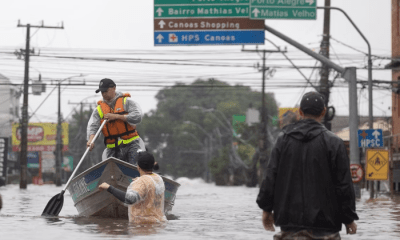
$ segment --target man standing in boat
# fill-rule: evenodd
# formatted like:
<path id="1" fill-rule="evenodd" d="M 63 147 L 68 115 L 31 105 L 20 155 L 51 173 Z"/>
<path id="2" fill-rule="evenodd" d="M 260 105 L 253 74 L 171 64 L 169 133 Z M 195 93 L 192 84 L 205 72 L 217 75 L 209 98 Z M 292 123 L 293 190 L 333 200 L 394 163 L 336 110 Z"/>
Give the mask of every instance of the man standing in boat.
<path id="1" fill-rule="evenodd" d="M 90 119 L 89 118 L 87 133 L 88 138 L 87 147 L 90 147 L 90 152 L 94 147 L 94 143 L 91 143 L 96 133 L 104 120 L 107 120 L 102 132 L 104 136 L 104 141 L 106 148 L 106 158 L 114 157 L 136 165 L 138 150 L 145 150 L 145 144 L 139 136 L 136 130 L 136 124 L 140 124 L 142 117 L 142 111 L 140 107 L 137 103 L 130 99 L 131 95 L 128 93 L 116 92 L 116 85 L 113 80 L 104 77 L 99 84 L 99 88 L 95 91 L 96 93 L 101 92 L 103 100 L 98 101 L 98 106 L 93 112 Z"/>

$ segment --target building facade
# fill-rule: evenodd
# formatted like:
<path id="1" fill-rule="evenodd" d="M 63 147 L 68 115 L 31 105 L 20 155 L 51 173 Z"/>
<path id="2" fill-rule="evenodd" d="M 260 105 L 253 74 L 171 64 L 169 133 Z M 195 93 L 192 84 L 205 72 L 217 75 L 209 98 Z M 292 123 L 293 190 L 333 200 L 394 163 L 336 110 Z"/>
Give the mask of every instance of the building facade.
<path id="1" fill-rule="evenodd" d="M 8 182 L 6 178 L 10 174 L 15 174 L 17 167 L 17 158 L 16 154 L 12 151 L 11 147 L 12 125 L 13 122 L 19 122 L 20 110 L 20 98 L 21 94 L 18 86 L 12 86 L 10 80 L 4 75 L 0 74 L 0 138 L 4 139 L 8 139 L 8 154 L 3 156 L 0 160 L 2 166 L 1 167 L 3 171 L 0 175 L 1 180 L 4 182 Z"/>

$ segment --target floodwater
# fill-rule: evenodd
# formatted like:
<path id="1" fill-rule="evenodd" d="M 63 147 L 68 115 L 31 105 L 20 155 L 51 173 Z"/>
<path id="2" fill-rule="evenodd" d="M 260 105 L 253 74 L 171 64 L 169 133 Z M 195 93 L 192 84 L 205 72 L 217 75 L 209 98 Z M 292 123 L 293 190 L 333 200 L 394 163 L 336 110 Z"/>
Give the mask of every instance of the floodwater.
<path id="1" fill-rule="evenodd" d="M 67 191 L 64 197 L 64 204 L 59 217 L 46 219 L 40 216 L 45 206 L 50 199 L 61 191 L 62 187 L 56 187 L 52 185 L 28 185 L 28 190 L 20 190 L 18 185 L 8 185 L 0 188 L 0 193 L 3 198 L 3 208 L 0 212 L 0 240 L 17 239 L 38 239 L 42 240 L 51 239 L 61 240 L 66 239 L 160 239 L 166 240 L 171 239 L 271 239 L 274 233 L 264 231 L 261 222 L 261 211 L 255 202 L 258 192 L 258 188 L 248 188 L 243 186 L 233 187 L 221 187 L 214 184 L 206 183 L 199 179 L 180 178 L 176 180 L 182 185 L 178 190 L 174 208 L 168 216 L 169 222 L 161 226 L 145 227 L 130 226 L 127 220 L 104 219 L 89 217 L 78 217 L 71 197 Z M 390 199 L 381 195 L 375 202 L 367 202 L 370 194 L 362 189 L 362 198 L 357 203 L 357 209 L 360 219 L 357 223 L 359 232 L 355 235 L 346 235 L 345 230 L 341 231 L 342 239 L 400 239 L 400 198 Z"/>

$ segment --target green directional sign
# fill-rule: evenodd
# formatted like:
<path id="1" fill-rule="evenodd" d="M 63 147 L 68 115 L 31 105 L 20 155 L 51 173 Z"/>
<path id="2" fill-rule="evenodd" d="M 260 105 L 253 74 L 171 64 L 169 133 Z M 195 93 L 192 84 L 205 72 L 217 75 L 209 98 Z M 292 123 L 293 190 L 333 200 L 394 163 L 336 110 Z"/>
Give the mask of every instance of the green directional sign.
<path id="1" fill-rule="evenodd" d="M 288 19 L 311 20 L 316 20 L 316 0 L 250 0 L 250 19 Z"/>

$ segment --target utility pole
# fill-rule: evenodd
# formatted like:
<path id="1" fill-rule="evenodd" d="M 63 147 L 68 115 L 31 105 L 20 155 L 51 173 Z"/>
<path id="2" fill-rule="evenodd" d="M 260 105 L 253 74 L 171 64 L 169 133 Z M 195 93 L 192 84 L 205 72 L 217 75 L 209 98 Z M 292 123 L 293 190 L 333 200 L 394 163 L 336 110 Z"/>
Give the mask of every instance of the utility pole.
<path id="1" fill-rule="evenodd" d="M 62 130 L 61 121 L 62 123 L 61 116 L 61 103 L 60 105 L 61 99 L 61 81 L 59 81 L 58 84 L 58 122 L 57 127 L 56 146 L 56 177 L 55 182 L 56 186 L 61 186 L 61 164 L 63 157 L 62 151 L 63 147 L 62 138 Z"/>
<path id="2" fill-rule="evenodd" d="M 26 27 L 27 29 L 26 39 L 25 56 L 25 60 L 24 83 L 24 87 L 23 94 L 24 92 L 23 101 L 22 111 L 21 128 L 21 150 L 19 158 L 20 160 L 20 189 L 27 189 L 27 148 L 28 142 L 27 138 L 28 120 L 28 89 L 29 73 L 30 41 L 30 28 L 48 28 L 63 29 L 63 26 L 59 27 L 52 27 L 44 26 L 42 21 L 42 26 L 29 25 L 31 24 L 24 25 L 20 24 L 19 20 L 17 27 Z"/>
<path id="3" fill-rule="evenodd" d="M 321 44 L 321 55 L 322 55 L 328 59 L 329 59 L 330 35 L 330 10 L 331 0 L 325 0 L 325 5 L 324 14 L 323 37 Z M 330 69 L 328 65 L 324 64 L 322 64 L 322 68 L 320 74 L 321 75 L 319 92 L 325 97 L 325 105 L 328 106 L 330 94 L 330 88 L 329 75 Z M 325 113 L 324 121 L 323 123 L 328 130 L 331 130 L 331 123 L 330 121 L 332 116 L 329 116 L 328 111 L 326 115 Z"/>
<path id="4" fill-rule="evenodd" d="M 259 157 L 260 163 L 260 168 L 261 172 L 260 179 L 261 180 L 265 178 L 265 173 L 267 161 L 268 138 L 267 137 L 267 113 L 265 97 L 265 85 L 266 71 L 269 70 L 269 67 L 266 67 L 266 53 L 284 53 L 287 51 L 275 50 L 246 50 L 242 49 L 243 52 L 262 52 L 263 54 L 262 60 L 263 62 L 261 72 L 262 70 L 262 97 L 261 122 L 261 126 L 259 139 L 260 159 Z M 261 181 L 258 182 L 261 184 Z"/>
<path id="5" fill-rule="evenodd" d="M 56 145 L 56 149 L 55 153 L 56 157 L 56 175 L 55 182 L 56 186 L 61 186 L 61 164 L 63 159 L 63 155 L 62 150 L 63 150 L 62 135 L 62 130 L 61 103 L 61 88 L 62 82 L 71 78 L 73 77 L 71 77 L 62 80 L 58 80 L 58 84 L 57 82 L 58 88 L 58 122 L 57 126 Z M 70 84 L 65 84 L 66 85 L 85 85 L 85 83 L 81 84 L 74 84 L 68 83 Z"/>

